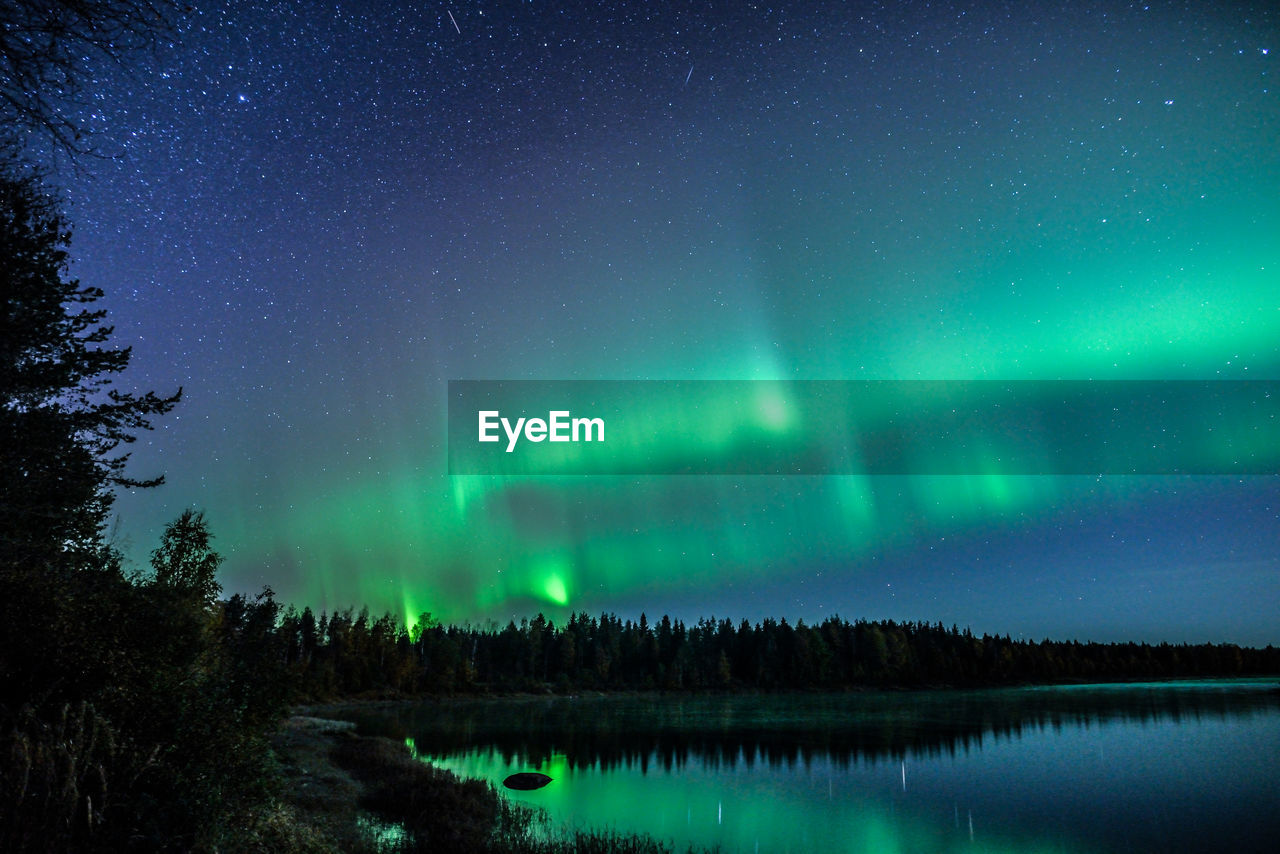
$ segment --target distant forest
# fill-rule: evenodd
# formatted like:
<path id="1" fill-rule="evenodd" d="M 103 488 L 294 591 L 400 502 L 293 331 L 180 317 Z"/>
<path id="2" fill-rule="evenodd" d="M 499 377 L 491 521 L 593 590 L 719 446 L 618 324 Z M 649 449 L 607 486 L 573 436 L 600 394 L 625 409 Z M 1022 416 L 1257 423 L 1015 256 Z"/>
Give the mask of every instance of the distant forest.
<path id="1" fill-rule="evenodd" d="M 1233 644 L 1170 645 L 1081 643 L 1073 641 L 1025 641 L 925 623 L 828 619 L 814 626 L 767 618 L 761 622 L 703 619 L 690 626 L 665 616 L 651 624 L 643 613 L 638 621 L 575 613 L 560 627 L 541 616 L 500 628 L 444 627 L 424 613 L 411 632 L 391 614 L 373 620 L 367 611 L 320 614 L 288 608 L 275 629 L 283 661 L 277 663 L 293 676 L 300 696 L 316 699 L 361 695 L 502 691 L 649 690 L 678 691 L 839 691 L 871 687 L 960 687 L 1051 682 L 1246 676 L 1280 673 L 1280 650 L 1243 648 Z"/>

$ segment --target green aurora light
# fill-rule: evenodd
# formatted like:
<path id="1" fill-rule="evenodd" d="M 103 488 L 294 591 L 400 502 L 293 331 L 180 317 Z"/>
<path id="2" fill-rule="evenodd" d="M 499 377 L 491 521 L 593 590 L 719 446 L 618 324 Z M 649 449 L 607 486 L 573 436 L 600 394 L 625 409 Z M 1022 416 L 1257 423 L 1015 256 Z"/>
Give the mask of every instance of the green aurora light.
<path id="1" fill-rule="evenodd" d="M 1280 642 L 1262 605 L 1279 595 L 1275 483 L 1262 478 L 908 477 L 542 477 L 446 475 L 445 390 L 448 379 L 1280 379 L 1280 125 L 1275 10 L 1249 7 L 975 6 L 959 16 L 791 9 L 740 17 L 704 6 L 679 16 L 614 16 L 607 7 L 557 20 L 552 40 L 541 7 L 487 10 L 474 41 L 432 27 L 318 35 L 326 22 L 281 11 L 213 24 L 173 74 L 132 83 L 102 103 L 165 131 L 133 137 L 129 161 L 105 163 L 96 184 L 72 187 L 79 209 L 76 274 L 118 296 L 120 331 L 136 337 L 140 387 L 187 387 L 182 412 L 135 452 L 139 473 L 166 471 L 166 489 L 120 500 L 130 553 L 140 565 L 163 524 L 189 505 L 205 507 L 224 555 L 227 590 L 275 589 L 282 599 L 321 610 L 353 606 L 471 623 L 577 610 L 821 618 L 822 614 L 955 621 L 978 629 L 1106 638 Z M 654 404 L 644 415 L 685 452 L 694 429 L 726 438 L 741 419 L 784 438 L 806 428 L 784 399 L 686 414 Z M 252 63 L 259 99 L 196 110 Z M 337 38 L 351 47 L 320 70 L 295 51 Z M 1201 451 L 1207 461 L 1228 457 L 1251 439 L 1237 434 Z"/>

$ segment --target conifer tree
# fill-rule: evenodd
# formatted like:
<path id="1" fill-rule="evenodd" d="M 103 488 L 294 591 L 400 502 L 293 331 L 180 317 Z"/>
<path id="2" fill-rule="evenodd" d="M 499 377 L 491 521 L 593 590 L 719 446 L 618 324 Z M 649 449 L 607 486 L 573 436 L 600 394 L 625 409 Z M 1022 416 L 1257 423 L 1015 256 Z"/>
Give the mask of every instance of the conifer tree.
<path id="1" fill-rule="evenodd" d="M 127 369 L 131 348 L 107 346 L 114 329 L 105 323 L 105 310 L 94 305 L 104 292 L 67 276 L 70 230 L 55 198 L 45 191 L 37 175 L 10 162 L 0 165 L 0 568 L 45 566 L 66 557 L 100 561 L 100 541 L 115 486 L 154 486 L 161 478 L 138 480 L 125 475 L 129 454 L 122 449 L 150 426 L 150 418 L 169 411 L 178 401 L 182 389 L 170 397 L 124 392 L 112 387 L 114 376 Z"/>

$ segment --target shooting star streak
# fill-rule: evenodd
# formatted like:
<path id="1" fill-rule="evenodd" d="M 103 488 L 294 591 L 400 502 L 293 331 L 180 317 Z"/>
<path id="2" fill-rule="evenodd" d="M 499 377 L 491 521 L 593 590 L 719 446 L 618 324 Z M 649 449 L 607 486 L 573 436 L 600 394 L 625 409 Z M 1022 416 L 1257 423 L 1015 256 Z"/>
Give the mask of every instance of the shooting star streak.
<path id="1" fill-rule="evenodd" d="M 684 82 L 684 86 L 687 86 L 691 77 L 692 72 L 693 68 L 693 65 L 691 65 Z"/>
<path id="2" fill-rule="evenodd" d="M 459 35 L 461 32 L 460 28 L 458 24 L 451 11 L 452 10 L 446 10 L 449 17 Z"/>

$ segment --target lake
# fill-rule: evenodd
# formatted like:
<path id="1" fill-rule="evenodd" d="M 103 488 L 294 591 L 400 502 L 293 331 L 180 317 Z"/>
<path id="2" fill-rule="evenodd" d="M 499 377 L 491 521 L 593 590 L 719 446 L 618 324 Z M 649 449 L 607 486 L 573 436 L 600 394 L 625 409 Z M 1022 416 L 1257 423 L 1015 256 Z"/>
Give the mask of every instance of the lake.
<path id="1" fill-rule="evenodd" d="M 424 761 L 498 784 L 515 771 L 542 771 L 555 780 L 532 793 L 501 790 L 512 800 L 546 809 L 555 824 L 642 832 L 680 844 L 716 845 L 728 852 L 1272 852 L 1280 835 L 1280 689 L 1274 679 L 1046 687 L 971 691 L 871 692 L 835 695 L 579 697 L 443 701 L 349 715 L 365 731 L 402 737 Z"/>

